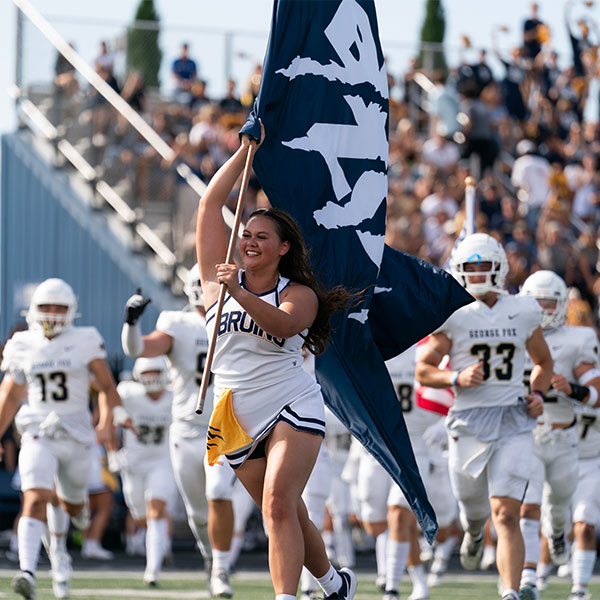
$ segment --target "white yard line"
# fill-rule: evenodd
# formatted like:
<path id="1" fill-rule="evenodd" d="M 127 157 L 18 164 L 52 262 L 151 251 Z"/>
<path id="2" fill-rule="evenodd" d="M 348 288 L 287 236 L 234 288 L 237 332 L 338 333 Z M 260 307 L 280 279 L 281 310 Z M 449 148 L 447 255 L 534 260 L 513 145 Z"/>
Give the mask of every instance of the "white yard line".
<path id="1" fill-rule="evenodd" d="M 73 572 L 73 579 L 95 579 L 99 578 L 112 580 L 127 579 L 142 579 L 143 573 L 143 569 L 131 570 L 115 570 L 104 567 L 103 568 L 82 570 L 76 569 Z M 200 569 L 196 571 L 191 570 L 179 571 L 162 571 L 160 575 L 161 580 L 172 581 L 182 580 L 186 581 L 197 580 L 202 586 L 206 585 L 207 577 L 204 571 Z M 237 571 L 231 575 L 233 580 L 238 579 L 242 580 L 255 581 L 268 580 L 269 576 L 268 572 L 266 571 Z M 12 578 L 18 569 L 10 569 L 0 568 L 0 577 L 7 577 Z M 36 578 L 43 579 L 50 579 L 51 575 L 49 569 L 42 569 L 36 573 Z"/>
<path id="2" fill-rule="evenodd" d="M 115 580 L 132 578 L 141 580 L 143 573 L 143 569 L 131 570 L 117 570 L 98 568 L 99 569 L 73 570 L 73 579 L 92 579 L 99 578 Z M 196 571 L 190 570 L 161 571 L 161 580 L 170 581 L 184 580 L 185 581 L 196 580 L 202 585 L 206 585 L 206 574 L 202 569 Z M 499 575 L 487 573 L 451 573 L 446 574 L 448 581 L 463 582 L 482 582 L 497 581 Z M 268 580 L 269 576 L 267 571 L 256 571 L 237 571 L 232 575 L 232 579 L 255 581 Z M 8 569 L 0 567 L 0 577 L 12 578 L 18 572 L 16 568 Z M 374 574 L 358 571 L 358 580 L 364 581 L 373 578 Z M 41 569 L 35 576 L 41 579 L 50 579 L 50 572 L 46 569 Z M 571 580 L 551 575 L 550 581 L 558 583 Z M 595 574 L 591 580 L 592 585 L 600 583 L 600 574 Z"/>
<path id="3" fill-rule="evenodd" d="M 124 589 L 97 589 L 90 588 L 86 589 L 71 589 L 70 594 L 71 597 L 79 597 L 110 598 L 118 597 L 121 598 L 147 598 L 151 599 L 156 598 L 164 599 L 193 600 L 210 598 L 210 594 L 206 591 L 201 591 L 197 592 L 191 591 L 170 591 L 158 589 L 154 590 Z"/>

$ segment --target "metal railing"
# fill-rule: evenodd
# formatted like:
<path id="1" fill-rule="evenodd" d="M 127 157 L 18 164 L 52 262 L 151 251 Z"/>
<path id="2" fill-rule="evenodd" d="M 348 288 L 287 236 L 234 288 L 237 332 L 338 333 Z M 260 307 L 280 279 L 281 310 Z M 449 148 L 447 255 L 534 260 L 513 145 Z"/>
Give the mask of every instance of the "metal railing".
<path id="1" fill-rule="evenodd" d="M 105 182 L 98 178 L 95 170 L 69 141 L 61 138 L 56 128 L 32 102 L 26 98 L 19 98 L 19 90 L 17 86 L 13 86 L 9 91 L 10 95 L 19 102 L 21 113 L 29 120 L 31 125 L 50 142 L 55 145 L 58 150 L 88 183 L 90 183 L 95 191 L 140 238 L 149 249 L 154 253 L 161 263 L 171 270 L 184 282 L 188 270 L 178 266 L 176 256 L 147 225 L 139 221 L 135 211 Z"/>
<path id="2" fill-rule="evenodd" d="M 134 110 L 122 96 L 118 93 L 90 66 L 34 7 L 28 0 L 12 0 L 17 8 L 17 47 L 16 84 L 10 91 L 22 116 L 33 128 L 54 145 L 56 149 L 73 166 L 83 179 L 91 184 L 102 204 L 111 208 L 122 221 L 129 226 L 134 233 L 172 275 L 171 284 L 175 283 L 174 278 L 184 282 L 188 271 L 181 263 L 177 255 L 148 224 L 142 221 L 139 216 L 140 211 L 136 211 L 124 200 L 119 192 L 102 177 L 103 169 L 90 163 L 81 150 L 66 137 L 63 125 L 53 123 L 29 97 L 30 89 L 23 81 L 23 47 L 26 42 L 23 34 L 25 22 L 31 23 L 43 37 L 76 71 L 78 75 L 84 78 L 95 91 L 135 133 L 158 155 L 159 159 L 173 165 L 178 183 L 187 186 L 199 200 L 207 186 L 184 161 L 179 160 L 171 146 Z M 233 227 L 233 213 L 225 206 L 222 213 L 228 227 Z"/>

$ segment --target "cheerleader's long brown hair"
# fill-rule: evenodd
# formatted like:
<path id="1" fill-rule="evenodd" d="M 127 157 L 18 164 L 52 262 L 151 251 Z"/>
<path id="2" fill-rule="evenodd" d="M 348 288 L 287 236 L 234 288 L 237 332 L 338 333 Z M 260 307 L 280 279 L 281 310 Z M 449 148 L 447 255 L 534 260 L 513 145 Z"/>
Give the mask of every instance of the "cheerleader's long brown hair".
<path id="1" fill-rule="evenodd" d="M 312 353 L 317 355 L 322 353 L 327 348 L 331 332 L 330 319 L 335 312 L 346 308 L 351 300 L 356 300 L 361 294 L 353 294 L 340 285 L 327 290 L 317 279 L 310 266 L 310 255 L 298 226 L 294 219 L 287 212 L 274 208 L 262 208 L 254 211 L 250 214 L 249 219 L 255 216 L 264 216 L 270 218 L 275 224 L 278 236 L 282 242 L 288 241 L 290 246 L 288 252 L 281 257 L 278 269 L 280 274 L 294 282 L 310 287 L 316 294 L 318 301 L 318 310 L 314 321 L 304 339 L 304 346 Z"/>

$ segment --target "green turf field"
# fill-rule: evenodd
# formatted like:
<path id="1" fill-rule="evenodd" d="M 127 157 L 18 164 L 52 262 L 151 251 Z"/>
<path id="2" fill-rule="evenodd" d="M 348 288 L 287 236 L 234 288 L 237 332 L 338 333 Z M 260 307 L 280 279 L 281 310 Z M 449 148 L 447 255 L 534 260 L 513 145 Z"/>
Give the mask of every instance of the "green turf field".
<path id="1" fill-rule="evenodd" d="M 188 572 L 169 572 L 165 574 L 159 588 L 146 588 L 141 581 L 141 574 L 108 572 L 104 573 L 75 572 L 71 599 L 98 600 L 107 598 L 120 599 L 135 598 L 161 600 L 195 600 L 209 597 L 202 577 L 196 577 Z M 495 577 L 487 575 L 476 576 L 449 575 L 447 583 L 431 591 L 431 600 L 479 599 L 484 600 L 499 598 L 496 591 Z M 240 573 L 234 577 L 233 582 L 236 600 L 271 600 L 274 596 L 270 582 L 266 574 L 248 573 Z M 359 585 L 356 600 L 381 600 L 382 594 L 376 590 L 371 576 L 359 576 Z M 543 593 L 543 600 L 567 600 L 570 587 L 569 582 L 554 578 L 551 582 L 548 590 Z M 54 598 L 51 589 L 51 582 L 46 572 L 39 574 L 37 600 L 50 600 Z M 20 598 L 11 591 L 10 580 L 7 571 L 3 570 L 0 576 L 0 598 Z M 600 599 L 600 585 L 595 577 L 595 582 L 589 589 L 592 595 Z M 400 599 L 407 599 L 410 593 L 410 584 L 402 584 Z"/>

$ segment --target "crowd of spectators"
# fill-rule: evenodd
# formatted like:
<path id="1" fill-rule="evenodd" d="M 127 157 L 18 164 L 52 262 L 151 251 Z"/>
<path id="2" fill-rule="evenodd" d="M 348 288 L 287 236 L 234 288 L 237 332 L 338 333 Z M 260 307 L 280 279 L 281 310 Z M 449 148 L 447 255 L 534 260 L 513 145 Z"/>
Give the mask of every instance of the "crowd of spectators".
<path id="1" fill-rule="evenodd" d="M 600 175 L 598 170 L 600 155 L 600 89 L 598 47 L 600 40 L 594 23 L 590 18 L 571 23 L 572 2 L 566 2 L 565 21 L 571 41 L 572 55 L 563 57 L 561 68 L 551 43 L 550 28 L 541 20 L 536 3 L 531 5 L 531 15 L 523 22 L 523 43 L 505 56 L 499 51 L 496 38 L 502 27 L 491 35 L 496 64 L 488 63 L 488 54 L 483 49 L 472 62 L 466 59 L 447 73 L 425 73 L 433 82 L 427 91 L 415 91 L 418 69 L 416 61 L 404 77 L 404 97 L 392 104 L 390 124 L 390 155 L 387 242 L 395 247 L 444 266 L 464 221 L 464 181 L 468 174 L 477 176 L 477 231 L 487 231 L 505 245 L 510 265 L 509 291 L 514 294 L 527 276 L 536 269 L 549 269 L 558 273 L 584 302 L 586 324 L 597 320 L 600 280 L 598 276 L 598 229 L 600 225 Z M 411 102 L 418 101 L 418 118 L 411 118 Z M 464 56 L 475 55 L 474 49 L 465 49 Z M 501 75 L 495 78 L 493 67 L 497 67 Z"/>
<path id="2" fill-rule="evenodd" d="M 401 76 L 390 75 L 390 145 L 387 243 L 440 265 L 445 264 L 463 222 L 464 177 L 474 175 L 477 180 L 477 229 L 491 233 L 505 245 L 510 262 L 509 291 L 514 292 L 533 269 L 553 269 L 575 288 L 596 314 L 600 285 L 596 267 L 598 259 L 597 235 L 600 224 L 600 134 L 600 63 L 598 59 L 599 33 L 589 11 L 578 20 L 572 19 L 573 1 L 565 3 L 565 21 L 572 52 L 559 58 L 552 45 L 553 33 L 534 3 L 522 24 L 523 42 L 504 56 L 496 40 L 506 27 L 499 26 L 492 33 L 490 50 L 472 48 L 466 35 L 460 65 L 443 71 L 425 71 L 416 57 Z M 173 158 L 165 161 L 148 143 L 114 113 L 101 96 L 88 95 L 81 120 L 86 115 L 92 126 L 91 147 L 111 183 L 129 182 L 127 200 L 140 208 L 159 201 L 169 207 L 172 218 L 168 241 L 187 266 L 193 262 L 193 234 L 190 230 L 197 198 L 174 169 L 181 161 L 206 183 L 238 145 L 238 131 L 259 89 L 260 65 L 252 72 L 243 94 L 237 95 L 236 82 L 230 79 L 225 97 L 212 98 L 190 47 L 184 43 L 171 69 L 175 91 L 168 97 L 149 97 L 139 72 L 129 73 L 121 88 L 113 73 L 114 57 L 104 42 L 95 63 L 97 72 L 143 117 L 173 150 Z M 74 94 L 74 77 L 60 57 L 56 66 L 55 87 L 63 94 Z M 248 211 L 262 198 L 259 186 L 252 181 Z"/>

